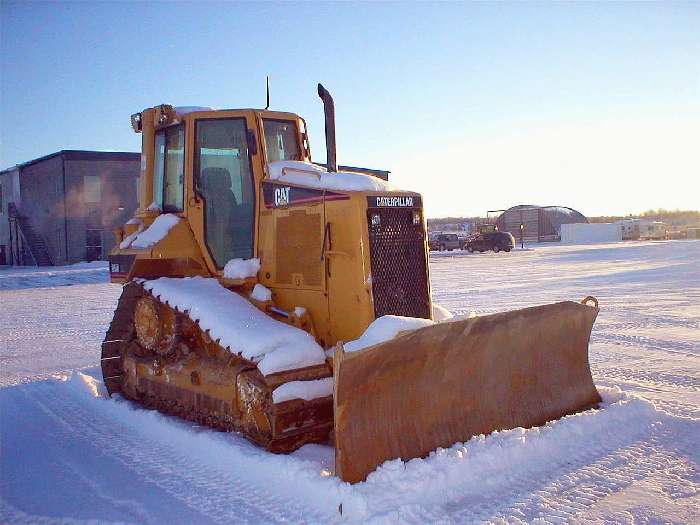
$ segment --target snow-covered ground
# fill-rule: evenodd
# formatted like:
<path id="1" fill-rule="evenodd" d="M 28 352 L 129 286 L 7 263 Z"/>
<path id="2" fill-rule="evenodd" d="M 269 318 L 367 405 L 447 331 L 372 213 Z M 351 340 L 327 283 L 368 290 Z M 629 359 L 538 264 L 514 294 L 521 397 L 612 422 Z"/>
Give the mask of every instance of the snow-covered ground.
<path id="1" fill-rule="evenodd" d="M 107 267 L 99 262 L 62 268 L 0 270 L 0 523 L 126 522 L 131 523 L 245 523 L 362 521 L 375 523 L 564 522 L 700 522 L 700 241 L 670 241 L 580 246 L 538 246 L 505 254 L 453 252 L 430 255 L 434 299 L 459 314 L 488 313 L 594 294 L 602 307 L 593 331 L 590 355 L 595 381 L 605 400 L 604 408 L 565 418 L 537 429 L 505 431 L 440 450 L 423 460 L 386 462 L 365 482 L 350 487 L 332 476 L 333 456 L 330 447 L 308 446 L 287 457 L 262 452 L 238 436 L 210 431 L 104 396 L 97 366 L 101 341 L 121 290 L 107 282 Z"/>

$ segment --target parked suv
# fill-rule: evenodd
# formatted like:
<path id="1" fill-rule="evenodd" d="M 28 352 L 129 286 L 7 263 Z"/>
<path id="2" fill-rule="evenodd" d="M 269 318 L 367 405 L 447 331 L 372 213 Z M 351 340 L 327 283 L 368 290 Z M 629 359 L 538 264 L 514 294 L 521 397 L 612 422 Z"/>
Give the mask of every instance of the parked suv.
<path id="1" fill-rule="evenodd" d="M 463 241 L 459 239 L 458 234 L 438 234 L 429 239 L 429 249 L 443 251 L 447 250 L 451 251 L 455 249 L 463 249 Z"/>
<path id="2" fill-rule="evenodd" d="M 515 244 L 515 240 L 512 234 L 508 232 L 494 231 L 490 232 L 483 232 L 478 234 L 466 242 L 466 249 L 470 252 L 478 251 L 483 252 L 488 250 L 492 250 L 495 252 L 503 251 L 510 252 L 513 248 Z"/>

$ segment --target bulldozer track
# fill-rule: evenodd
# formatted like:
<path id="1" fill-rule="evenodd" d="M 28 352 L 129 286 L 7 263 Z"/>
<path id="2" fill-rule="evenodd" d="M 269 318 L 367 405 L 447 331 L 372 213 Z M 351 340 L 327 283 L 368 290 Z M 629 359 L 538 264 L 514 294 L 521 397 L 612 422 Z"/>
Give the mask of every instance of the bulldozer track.
<path id="1" fill-rule="evenodd" d="M 179 312 L 146 291 L 141 282 L 133 281 L 125 285 L 112 321 L 102 344 L 101 365 L 105 387 L 110 395 L 117 393 L 145 407 L 225 432 L 239 432 L 251 441 L 273 452 L 290 452 L 306 443 L 326 441 L 332 426 L 332 398 L 307 401 L 293 400 L 291 406 L 272 405 L 272 400 L 266 400 L 261 408 L 257 407 L 246 412 L 236 405 L 236 382 L 251 371 L 262 378 L 254 363 L 239 357 L 212 340 L 186 312 Z M 195 354 L 202 345 L 204 355 L 214 351 L 217 371 L 229 373 L 230 383 L 225 383 L 230 395 L 224 399 L 213 396 L 201 389 L 190 389 L 170 384 L 170 379 L 158 382 L 152 375 L 144 377 L 137 374 L 138 364 L 150 360 L 149 373 L 158 373 L 158 368 L 177 363 L 178 367 L 187 354 Z M 154 350 L 144 349 L 135 325 L 135 308 L 144 297 L 173 313 L 174 332 L 171 344 L 172 350 L 160 355 Z M 271 396 L 272 388 L 289 381 L 329 376 L 331 371 L 324 365 L 279 373 L 287 379 L 261 380 L 259 390 Z M 200 370 L 196 368 L 186 380 L 200 386 Z M 178 330 L 186 324 L 190 325 L 189 344 Z M 259 424 L 260 418 L 267 418 L 267 428 Z M 184 355 L 174 348 L 185 345 Z M 133 372 L 128 377 L 124 371 L 131 368 Z"/>
<path id="2" fill-rule="evenodd" d="M 125 284 L 117 306 L 114 316 L 106 333 L 102 346 L 101 361 L 104 383 L 110 395 L 121 391 L 122 377 L 122 364 L 126 345 L 134 338 L 133 321 L 133 310 L 136 303 L 145 293 L 141 285 L 135 282 Z"/>

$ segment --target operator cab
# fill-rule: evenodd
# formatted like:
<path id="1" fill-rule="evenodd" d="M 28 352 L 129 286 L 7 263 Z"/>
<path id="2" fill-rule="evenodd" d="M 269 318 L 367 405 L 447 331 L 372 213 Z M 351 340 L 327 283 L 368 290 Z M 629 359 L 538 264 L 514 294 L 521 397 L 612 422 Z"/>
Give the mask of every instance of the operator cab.
<path id="1" fill-rule="evenodd" d="M 206 246 L 217 268 L 222 269 L 228 261 L 235 258 L 248 259 L 254 257 L 256 189 L 263 177 L 266 163 L 278 161 L 311 161 L 305 121 L 295 114 L 252 109 L 232 110 L 214 110 L 210 108 L 181 108 L 162 105 L 132 116 L 132 126 L 136 132 L 144 131 L 144 161 L 153 168 L 144 166 L 141 170 L 152 173 L 152 189 L 153 201 L 149 207 L 167 213 L 184 214 L 187 208 L 203 206 L 202 221 Z M 149 124 L 147 116 L 151 117 L 153 144 L 152 149 L 146 142 Z M 185 174 L 192 172 L 191 181 Z M 154 153 L 149 160 L 149 150 Z"/>

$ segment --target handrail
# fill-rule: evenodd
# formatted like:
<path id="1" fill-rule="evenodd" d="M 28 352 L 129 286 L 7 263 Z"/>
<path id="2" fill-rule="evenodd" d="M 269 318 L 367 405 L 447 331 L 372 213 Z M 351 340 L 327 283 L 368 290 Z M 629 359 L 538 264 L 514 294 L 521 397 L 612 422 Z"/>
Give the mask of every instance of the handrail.
<path id="1" fill-rule="evenodd" d="M 22 230 L 21 226 L 20 221 L 17 221 L 17 230 L 21 236 L 22 237 L 22 241 L 23 247 L 27 246 L 26 247 L 34 262 L 34 266 L 39 266 L 35 256 L 34 255 L 30 243 L 28 243 L 23 231 Z"/>
<path id="2" fill-rule="evenodd" d="M 22 228 L 22 224 L 23 220 L 28 220 L 28 218 L 22 216 L 14 203 L 8 203 L 8 211 L 9 219 L 14 221 L 16 225 L 16 230 L 21 236 L 23 247 L 25 245 L 34 263 L 34 265 L 38 267 L 38 262 L 31 245 L 27 240 L 26 236 Z M 44 244 L 45 250 L 45 254 L 51 265 L 54 265 L 54 261 L 48 248 L 48 245 L 45 238 L 40 234 L 34 231 L 34 235 L 40 239 Z"/>

